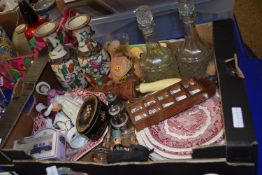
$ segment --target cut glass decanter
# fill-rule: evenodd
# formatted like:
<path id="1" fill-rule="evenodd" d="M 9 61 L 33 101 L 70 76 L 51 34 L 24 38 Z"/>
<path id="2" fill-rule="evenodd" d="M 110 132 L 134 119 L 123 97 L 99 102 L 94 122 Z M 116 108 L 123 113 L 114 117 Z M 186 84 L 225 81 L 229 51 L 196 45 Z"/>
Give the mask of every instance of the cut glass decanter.
<path id="1" fill-rule="evenodd" d="M 170 50 L 166 47 L 162 47 L 155 37 L 154 28 L 155 25 L 152 13 L 149 7 L 150 6 L 139 6 L 135 11 L 136 18 L 138 23 L 139 29 L 141 29 L 145 39 L 146 47 L 146 53 L 141 55 L 141 66 L 143 71 L 144 79 L 145 82 L 152 82 L 168 78 L 172 78 L 179 77 L 179 73 L 176 61 Z"/>
<path id="2" fill-rule="evenodd" d="M 180 17 L 180 18 L 184 24 L 185 34 L 185 39 L 182 44 L 179 45 L 176 52 L 176 58 L 178 62 L 180 73 L 182 77 L 194 76 L 197 78 L 204 78 L 206 75 L 207 66 L 211 60 L 213 53 L 212 47 L 207 43 L 205 42 L 200 38 L 196 29 L 195 22 L 195 10 L 194 1 L 192 0 L 179 0 L 178 9 Z"/>

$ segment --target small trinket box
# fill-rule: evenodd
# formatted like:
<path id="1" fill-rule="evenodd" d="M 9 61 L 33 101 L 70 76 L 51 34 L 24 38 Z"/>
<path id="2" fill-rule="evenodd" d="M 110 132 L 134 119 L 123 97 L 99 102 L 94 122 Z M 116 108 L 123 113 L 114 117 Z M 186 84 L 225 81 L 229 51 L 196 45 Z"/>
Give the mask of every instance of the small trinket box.
<path id="1" fill-rule="evenodd" d="M 216 87 L 214 83 L 208 80 L 197 80 L 194 78 L 187 78 L 178 83 L 170 86 L 162 90 L 147 96 L 127 105 L 126 108 L 129 115 L 133 124 L 137 130 L 140 130 L 151 125 L 156 124 L 185 110 L 193 106 L 202 102 L 215 94 Z"/>
<path id="2" fill-rule="evenodd" d="M 76 122 L 76 127 L 78 132 L 83 135 L 92 140 L 97 140 L 102 137 L 103 134 L 107 127 L 108 123 L 109 116 L 107 111 L 108 111 L 107 106 L 95 96 L 91 95 L 92 96 L 88 96 L 86 100 L 81 107 L 78 114 Z"/>
<path id="3" fill-rule="evenodd" d="M 35 134 L 34 136 L 26 137 L 21 140 L 16 140 L 14 143 L 13 149 L 19 150 L 23 150 L 26 153 L 32 156 L 33 158 L 41 160 L 62 160 L 65 156 L 66 140 L 64 135 L 59 131 L 52 129 L 44 129 Z"/>

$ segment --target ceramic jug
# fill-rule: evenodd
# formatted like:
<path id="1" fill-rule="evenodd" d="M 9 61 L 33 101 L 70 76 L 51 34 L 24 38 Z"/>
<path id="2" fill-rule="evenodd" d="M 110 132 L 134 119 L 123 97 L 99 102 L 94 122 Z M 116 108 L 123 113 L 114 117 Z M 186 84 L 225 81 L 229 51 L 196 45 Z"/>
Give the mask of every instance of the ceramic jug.
<path id="1" fill-rule="evenodd" d="M 88 83 L 86 80 L 81 68 L 80 67 L 76 57 L 74 53 L 74 49 L 72 48 L 64 47 L 60 42 L 57 36 L 56 31 L 58 27 L 58 24 L 53 22 L 46 22 L 37 28 L 35 33 L 35 37 L 39 38 L 43 38 L 43 39 L 46 43 L 48 45 L 49 53 L 49 59 L 52 69 L 54 72 L 58 80 L 64 88 L 68 90 L 71 89 L 82 87 L 83 88 L 87 87 Z"/>
<path id="2" fill-rule="evenodd" d="M 92 29 L 89 25 L 91 18 L 90 16 L 81 14 L 82 15 L 77 15 L 71 18 L 66 25 L 66 29 L 73 31 L 73 36 L 77 39 L 78 45 L 78 60 L 81 67 L 85 73 L 87 78 L 90 83 L 94 86 L 96 85 L 101 86 L 105 84 L 110 84 L 110 80 L 109 76 L 110 70 L 110 57 L 106 50 L 104 49 L 100 43 L 94 40 L 93 40 L 92 36 L 94 35 L 94 31 Z"/>

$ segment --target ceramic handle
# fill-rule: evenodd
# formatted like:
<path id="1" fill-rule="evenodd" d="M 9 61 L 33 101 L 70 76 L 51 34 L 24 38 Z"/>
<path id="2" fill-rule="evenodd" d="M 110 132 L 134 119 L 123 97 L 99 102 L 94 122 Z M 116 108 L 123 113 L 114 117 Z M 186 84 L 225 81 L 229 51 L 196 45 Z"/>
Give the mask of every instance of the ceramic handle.
<path id="1" fill-rule="evenodd" d="M 179 78 L 170 78 L 172 79 L 168 79 L 160 80 L 155 82 L 149 83 L 143 83 L 138 86 L 137 90 L 142 93 L 158 91 L 163 89 L 176 83 L 182 80 Z"/>
<path id="2" fill-rule="evenodd" d="M 69 144 L 72 148 L 77 149 L 81 148 L 86 144 L 88 140 L 81 136 L 77 131 L 76 127 L 72 127 L 67 133 L 66 135 L 66 139 Z"/>

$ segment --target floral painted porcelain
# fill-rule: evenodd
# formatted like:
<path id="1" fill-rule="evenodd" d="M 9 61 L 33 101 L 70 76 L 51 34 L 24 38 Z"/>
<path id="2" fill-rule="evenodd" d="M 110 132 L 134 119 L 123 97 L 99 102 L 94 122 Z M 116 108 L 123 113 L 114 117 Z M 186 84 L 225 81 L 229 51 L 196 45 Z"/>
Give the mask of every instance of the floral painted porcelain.
<path id="1" fill-rule="evenodd" d="M 58 26 L 57 23 L 51 22 L 46 22 L 40 26 L 36 29 L 35 36 L 38 38 L 43 38 L 43 40 L 47 43 L 49 50 L 49 56 L 52 69 L 56 75 L 57 78 L 61 84 L 65 89 L 72 89 L 81 87 L 83 88 L 87 87 L 88 83 L 86 80 L 81 68 L 80 67 L 76 57 L 75 56 L 73 48 L 65 48 L 60 42 L 57 36 L 56 31 Z"/>
<path id="2" fill-rule="evenodd" d="M 68 22 L 66 26 L 67 30 L 72 30 L 74 36 L 77 40 L 78 44 L 78 60 L 81 67 L 84 71 L 86 75 L 86 77 L 92 85 L 96 85 L 101 86 L 110 83 L 109 72 L 110 74 L 110 57 L 106 50 L 103 48 L 101 44 L 93 40 L 92 37 L 94 34 L 94 32 L 89 25 L 88 25 L 91 19 L 91 17 L 87 15 L 79 15 L 72 17 Z"/>

